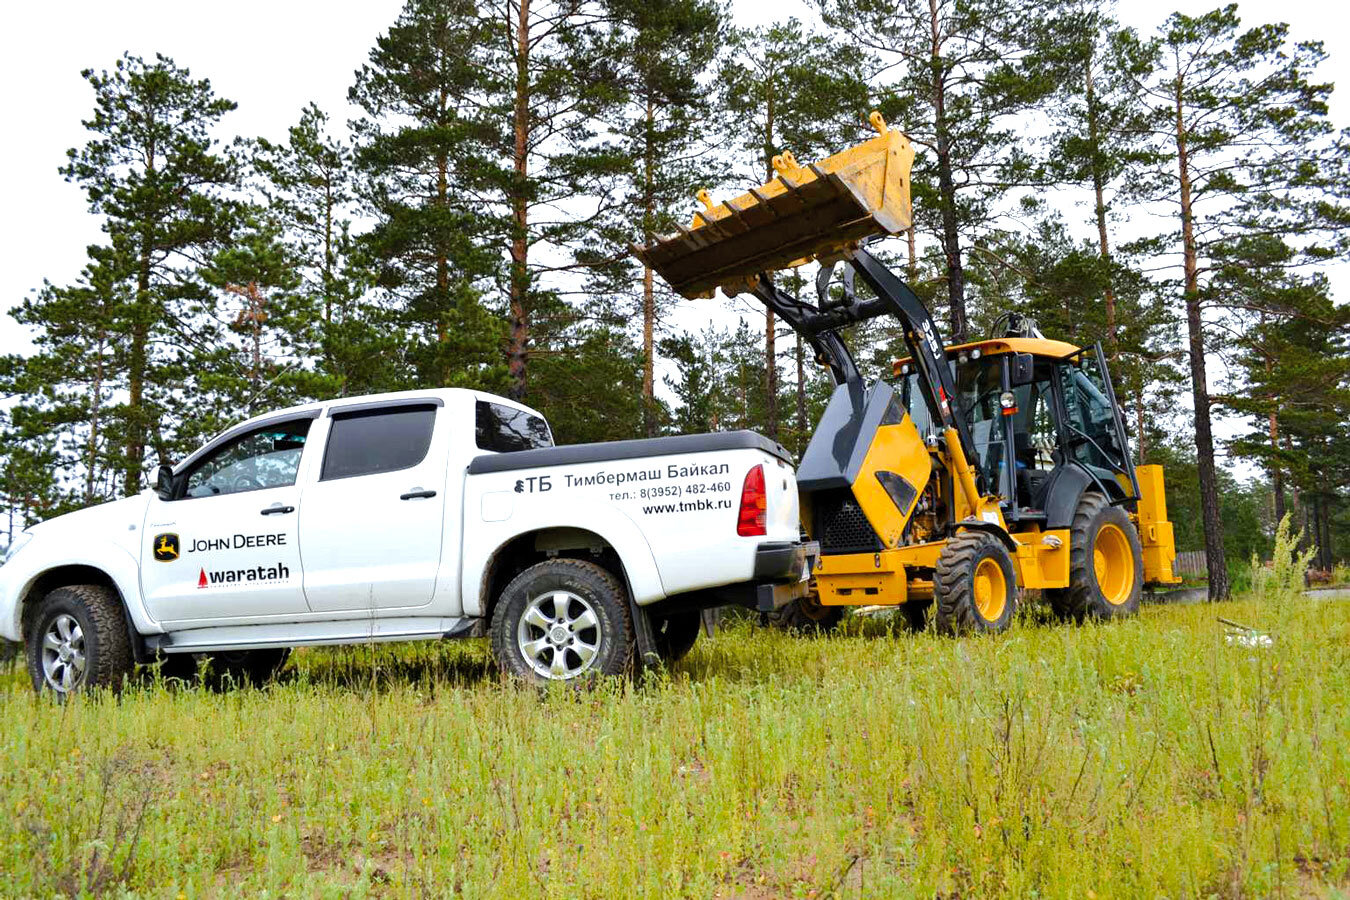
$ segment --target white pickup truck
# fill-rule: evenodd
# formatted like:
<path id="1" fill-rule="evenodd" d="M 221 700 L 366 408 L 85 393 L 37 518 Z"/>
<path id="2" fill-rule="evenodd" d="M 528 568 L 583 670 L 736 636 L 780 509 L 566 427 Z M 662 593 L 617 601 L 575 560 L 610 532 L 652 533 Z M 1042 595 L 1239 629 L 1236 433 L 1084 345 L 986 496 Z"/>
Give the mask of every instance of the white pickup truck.
<path id="1" fill-rule="evenodd" d="M 251 419 L 222 433 L 176 467 L 161 466 L 153 490 L 39 523 L 23 533 L 0 570 L 0 638 L 24 642 L 34 688 L 62 693 L 93 686 L 118 686 L 136 663 L 191 664 L 204 655 L 237 678 L 259 681 L 277 670 L 292 647 L 490 634 L 501 669 L 529 680 L 570 679 L 678 657 L 693 645 L 702 609 L 734 603 L 770 611 L 805 593 L 816 546 L 800 540 L 796 479 L 785 450 L 758 434 L 739 432 L 557 447 L 541 415 L 508 399 L 466 390 L 446 389 L 351 398 L 302 406 Z"/>

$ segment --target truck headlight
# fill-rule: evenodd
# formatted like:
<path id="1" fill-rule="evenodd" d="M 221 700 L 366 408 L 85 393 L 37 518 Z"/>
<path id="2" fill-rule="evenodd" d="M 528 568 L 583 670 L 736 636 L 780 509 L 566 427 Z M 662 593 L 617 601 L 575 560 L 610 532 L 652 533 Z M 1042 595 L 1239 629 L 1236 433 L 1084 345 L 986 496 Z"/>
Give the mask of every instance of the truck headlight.
<path id="1" fill-rule="evenodd" d="M 15 535 L 11 544 L 7 549 L 3 559 L 0 559 L 0 567 L 13 560 L 18 554 L 33 538 L 33 534 L 29 530 L 24 530 Z"/>

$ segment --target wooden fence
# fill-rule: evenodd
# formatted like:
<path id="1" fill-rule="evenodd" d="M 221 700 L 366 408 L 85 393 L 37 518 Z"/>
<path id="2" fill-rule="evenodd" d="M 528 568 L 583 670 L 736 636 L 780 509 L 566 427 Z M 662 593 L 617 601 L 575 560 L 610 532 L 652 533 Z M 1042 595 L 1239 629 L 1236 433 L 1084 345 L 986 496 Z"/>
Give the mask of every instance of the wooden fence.
<path id="1" fill-rule="evenodd" d="M 1207 569 L 1204 551 L 1185 551 L 1177 553 L 1174 569 L 1175 574 L 1186 576 L 1207 576 Z"/>

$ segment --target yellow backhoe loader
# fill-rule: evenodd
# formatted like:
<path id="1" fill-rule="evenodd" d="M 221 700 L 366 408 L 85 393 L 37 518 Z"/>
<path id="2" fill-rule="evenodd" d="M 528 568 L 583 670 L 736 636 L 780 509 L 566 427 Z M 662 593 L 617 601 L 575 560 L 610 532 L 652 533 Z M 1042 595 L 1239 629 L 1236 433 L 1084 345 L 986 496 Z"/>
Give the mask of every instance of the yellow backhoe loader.
<path id="1" fill-rule="evenodd" d="M 951 631 L 998 631 L 1010 625 L 1022 589 L 1040 590 L 1062 615 L 1079 620 L 1112 618 L 1137 612 L 1143 586 L 1175 584 L 1173 531 L 1167 516 L 1161 467 L 1134 465 L 1101 345 L 1081 348 L 1042 337 L 1032 321 L 1006 314 L 990 339 L 944 347 L 932 317 L 908 285 L 866 249 L 867 242 L 910 226 L 911 142 L 872 113 L 877 137 L 814 164 L 800 165 L 788 153 L 772 160 L 777 177 L 737 198 L 715 204 L 704 192 L 691 226 L 632 251 L 688 299 L 750 293 L 805 338 L 837 385 L 798 467 L 803 529 L 821 546 L 812 596 L 792 609 L 800 624 L 830 622 L 847 606 L 897 605 L 915 625 L 925 621 L 931 605 L 938 627 Z M 840 332 L 850 325 L 884 315 L 898 319 L 910 355 L 894 364 L 895 383 L 865 384 Z M 816 304 L 793 296 L 773 281 L 773 272 L 813 261 L 821 262 Z M 852 287 L 860 277 L 872 295 L 860 298 Z M 833 269 L 842 263 L 842 287 L 833 286 Z"/>

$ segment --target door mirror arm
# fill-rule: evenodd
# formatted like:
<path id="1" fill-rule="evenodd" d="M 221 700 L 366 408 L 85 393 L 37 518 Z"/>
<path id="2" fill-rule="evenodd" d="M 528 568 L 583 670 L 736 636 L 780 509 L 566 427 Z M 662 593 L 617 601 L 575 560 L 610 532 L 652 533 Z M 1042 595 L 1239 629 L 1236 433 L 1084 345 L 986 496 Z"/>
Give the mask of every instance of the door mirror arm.
<path id="1" fill-rule="evenodd" d="M 161 500 L 171 501 L 177 498 L 178 481 L 174 475 L 172 466 L 165 464 L 158 467 L 156 471 L 156 478 L 154 490 Z"/>

